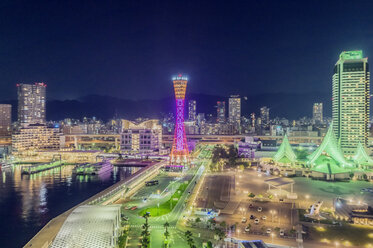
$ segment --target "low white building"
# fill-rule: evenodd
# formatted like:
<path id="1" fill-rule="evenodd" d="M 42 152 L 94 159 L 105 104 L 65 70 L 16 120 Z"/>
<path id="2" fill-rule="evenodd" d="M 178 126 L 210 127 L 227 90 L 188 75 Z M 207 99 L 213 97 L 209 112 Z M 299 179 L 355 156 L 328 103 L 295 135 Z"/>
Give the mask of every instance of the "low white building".
<path id="1" fill-rule="evenodd" d="M 117 244 L 117 240 L 120 235 L 120 229 L 121 225 L 120 221 L 121 213 L 121 209 L 120 205 L 110 205 L 106 206 L 92 205 L 84 205 L 77 208 L 68 216 L 50 247 L 51 248 L 65 248 L 69 247 L 80 248 L 88 248 L 86 247 L 95 248 L 114 248 Z"/>

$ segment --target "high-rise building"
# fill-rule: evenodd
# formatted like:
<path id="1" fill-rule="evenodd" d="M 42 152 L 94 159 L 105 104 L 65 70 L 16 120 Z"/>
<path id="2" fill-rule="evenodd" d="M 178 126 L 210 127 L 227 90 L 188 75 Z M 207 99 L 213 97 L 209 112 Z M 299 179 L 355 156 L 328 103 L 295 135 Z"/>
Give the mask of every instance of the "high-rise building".
<path id="1" fill-rule="evenodd" d="M 189 100 L 188 103 L 188 120 L 191 121 L 195 121 L 196 119 L 196 100 Z"/>
<path id="2" fill-rule="evenodd" d="M 226 119 L 226 112 L 225 101 L 218 101 L 217 104 L 217 122 L 220 123 L 225 123 Z"/>
<path id="3" fill-rule="evenodd" d="M 173 78 L 173 84 L 175 93 L 176 107 L 176 118 L 174 138 L 171 152 L 170 157 L 170 161 L 171 165 L 185 165 L 190 163 L 189 155 L 189 151 L 185 132 L 184 117 L 184 108 L 185 96 L 187 84 L 187 77 L 183 76 L 180 74 Z"/>
<path id="4" fill-rule="evenodd" d="M 269 111 L 270 109 L 268 107 L 264 106 L 260 108 L 260 116 L 262 123 L 263 126 L 268 126 L 270 121 L 269 115 Z"/>
<path id="5" fill-rule="evenodd" d="M 364 58 L 361 50 L 359 51 L 345 51 L 341 53 L 337 62 L 334 68 L 334 73 L 332 79 L 333 83 L 332 106 L 333 128 L 337 139 L 338 139 L 344 154 L 350 154 L 355 151 L 359 143 L 365 146 L 367 145 L 368 137 L 369 107 L 370 88 L 369 90 L 370 77 L 368 61 L 368 58 Z"/>
<path id="6" fill-rule="evenodd" d="M 319 124 L 323 122 L 323 103 L 314 103 L 313 106 L 313 121 L 314 123 L 318 123 Z"/>
<path id="7" fill-rule="evenodd" d="M 241 113 L 241 100 L 239 96 L 237 95 L 232 95 L 229 99 L 229 122 L 232 123 L 240 123 Z"/>
<path id="8" fill-rule="evenodd" d="M 255 127 L 256 121 L 255 113 L 251 113 L 250 115 L 251 121 L 251 126 L 254 127 Z"/>
<path id="9" fill-rule="evenodd" d="M 36 83 L 34 84 L 17 84 L 18 90 L 18 121 L 20 125 L 25 126 L 32 124 L 44 124 L 46 121 L 46 84 L 42 83 Z"/>
<path id="10" fill-rule="evenodd" d="M 0 137 L 7 137 L 11 136 L 11 112 L 12 106 L 9 104 L 0 104 Z"/>

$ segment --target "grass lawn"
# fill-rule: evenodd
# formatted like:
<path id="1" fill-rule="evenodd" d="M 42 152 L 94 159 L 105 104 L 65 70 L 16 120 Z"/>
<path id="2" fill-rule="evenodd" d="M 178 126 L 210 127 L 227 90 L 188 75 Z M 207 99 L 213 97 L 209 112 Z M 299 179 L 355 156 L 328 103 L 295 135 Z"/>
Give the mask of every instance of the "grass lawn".
<path id="1" fill-rule="evenodd" d="M 155 217 L 167 214 L 173 209 L 180 199 L 181 196 L 189 184 L 184 182 L 179 187 L 171 197 L 169 200 L 159 205 L 159 207 L 156 206 L 147 208 L 140 211 L 139 214 L 141 216 L 145 214 L 147 212 L 149 212 L 151 217 Z"/>
<path id="2" fill-rule="evenodd" d="M 342 245 L 347 246 L 352 245 L 360 247 L 366 247 L 367 244 L 373 244 L 373 227 L 363 227 L 352 225 L 347 224 L 342 226 L 335 226 L 311 227 L 309 230 L 310 237 L 312 240 L 324 242 L 330 244 L 334 244 L 337 242 Z"/>

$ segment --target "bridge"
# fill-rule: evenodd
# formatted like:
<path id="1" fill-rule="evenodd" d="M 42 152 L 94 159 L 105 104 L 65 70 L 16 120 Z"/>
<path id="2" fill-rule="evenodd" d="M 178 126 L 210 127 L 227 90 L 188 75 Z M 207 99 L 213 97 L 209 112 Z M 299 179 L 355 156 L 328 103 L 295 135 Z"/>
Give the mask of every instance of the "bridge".
<path id="1" fill-rule="evenodd" d="M 94 144 L 101 145 L 109 145 L 114 147 L 119 148 L 120 142 L 120 134 L 71 134 L 67 135 L 62 135 L 62 146 L 69 147 L 73 147 L 77 148 L 80 145 L 90 145 Z M 275 136 L 253 135 L 246 134 L 236 135 L 212 135 L 192 134 L 187 135 L 188 141 L 197 141 L 203 144 L 232 144 L 239 141 L 247 136 L 251 136 L 258 139 L 263 140 L 273 140 L 282 141 L 283 136 Z M 308 143 L 321 144 L 323 137 L 299 136 L 289 136 L 289 142 L 293 144 Z M 162 134 L 162 143 L 168 146 L 172 145 L 174 134 Z"/>

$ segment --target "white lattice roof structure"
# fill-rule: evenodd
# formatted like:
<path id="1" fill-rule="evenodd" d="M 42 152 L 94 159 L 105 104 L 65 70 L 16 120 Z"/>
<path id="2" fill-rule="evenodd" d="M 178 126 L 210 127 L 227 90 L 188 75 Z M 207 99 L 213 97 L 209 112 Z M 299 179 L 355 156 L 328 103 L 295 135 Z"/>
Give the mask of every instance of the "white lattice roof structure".
<path id="1" fill-rule="evenodd" d="M 93 205 L 84 205 L 77 208 L 68 216 L 53 242 L 50 248 L 108 248 L 115 247 L 117 238 L 119 235 L 120 225 L 120 205 L 99 206 Z"/>

